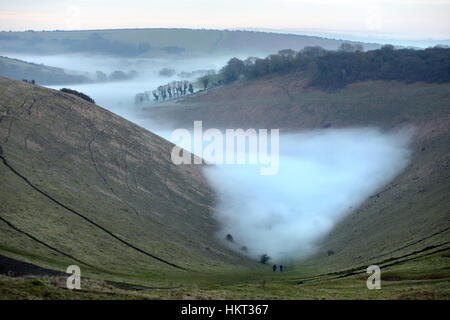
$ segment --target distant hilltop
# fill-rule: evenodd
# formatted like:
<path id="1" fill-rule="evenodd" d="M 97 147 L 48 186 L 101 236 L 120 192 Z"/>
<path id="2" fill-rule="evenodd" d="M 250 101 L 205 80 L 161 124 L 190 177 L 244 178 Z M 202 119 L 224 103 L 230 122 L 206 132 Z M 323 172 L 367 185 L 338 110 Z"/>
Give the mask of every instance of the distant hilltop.
<path id="1" fill-rule="evenodd" d="M 162 57 L 240 54 L 247 55 L 265 55 L 283 49 L 299 50 L 307 46 L 319 46 L 331 50 L 337 49 L 343 42 L 349 41 L 330 39 L 313 36 L 254 31 L 209 30 L 205 29 L 117 29 L 115 30 L 50 31 L 0 32 L 0 46 L 3 54 L 8 52 L 34 54 L 84 53 L 112 55 L 130 57 Z M 378 44 L 361 43 L 366 50 L 380 48 Z"/>

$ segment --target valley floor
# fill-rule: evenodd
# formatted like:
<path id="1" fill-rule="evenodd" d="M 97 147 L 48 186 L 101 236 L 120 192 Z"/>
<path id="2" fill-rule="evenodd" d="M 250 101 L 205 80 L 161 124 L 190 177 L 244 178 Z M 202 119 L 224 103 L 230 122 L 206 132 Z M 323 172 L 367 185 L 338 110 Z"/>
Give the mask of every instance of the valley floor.
<path id="1" fill-rule="evenodd" d="M 259 274 L 255 279 L 235 281 L 228 284 L 220 285 L 210 279 L 220 277 L 230 277 L 230 275 L 217 274 L 201 284 L 182 284 L 178 286 L 152 288 L 135 286 L 88 278 L 83 278 L 81 290 L 67 290 L 66 285 L 66 275 L 42 275 L 17 277 L 5 275 L 0 275 L 0 298 L 5 299 L 160 299 L 191 299 L 196 300 L 219 299 L 327 299 L 450 299 L 450 246 L 398 262 L 394 265 L 382 267 L 380 290 L 368 290 L 366 286 L 367 274 L 345 271 L 313 277 L 307 277 L 297 270 L 281 274 L 268 271 L 267 274 Z"/>

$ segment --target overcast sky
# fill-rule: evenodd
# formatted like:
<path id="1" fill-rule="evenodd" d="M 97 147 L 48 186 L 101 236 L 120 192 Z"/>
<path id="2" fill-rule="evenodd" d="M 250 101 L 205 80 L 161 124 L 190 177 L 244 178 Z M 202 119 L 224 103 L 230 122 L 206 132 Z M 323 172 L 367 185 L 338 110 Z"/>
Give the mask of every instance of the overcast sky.
<path id="1" fill-rule="evenodd" d="M 185 27 L 189 28 L 234 29 L 254 28 L 298 30 L 306 29 L 365 34 L 387 34 L 392 37 L 450 39 L 450 0 L 302 0 L 178 0 L 174 1 L 130 0 L 123 1 L 115 0 L 61 0 L 57 1 L 43 0 L 0 0 L 0 30 L 53 30 L 58 29 L 63 30 L 119 28 Z"/>

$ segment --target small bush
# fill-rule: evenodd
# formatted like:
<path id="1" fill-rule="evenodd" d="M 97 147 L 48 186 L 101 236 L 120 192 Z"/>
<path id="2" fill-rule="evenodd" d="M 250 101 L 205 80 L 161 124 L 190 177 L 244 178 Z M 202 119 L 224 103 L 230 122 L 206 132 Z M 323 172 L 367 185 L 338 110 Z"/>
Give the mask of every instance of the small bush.
<path id="1" fill-rule="evenodd" d="M 262 254 L 260 258 L 260 263 L 264 264 L 268 264 L 267 263 L 270 259 L 270 257 L 266 254 Z"/>
<path id="2" fill-rule="evenodd" d="M 75 95 L 87 101 L 95 104 L 95 101 L 87 95 L 83 93 L 79 92 L 78 91 L 66 88 L 61 88 L 60 91 L 71 94 Z"/>

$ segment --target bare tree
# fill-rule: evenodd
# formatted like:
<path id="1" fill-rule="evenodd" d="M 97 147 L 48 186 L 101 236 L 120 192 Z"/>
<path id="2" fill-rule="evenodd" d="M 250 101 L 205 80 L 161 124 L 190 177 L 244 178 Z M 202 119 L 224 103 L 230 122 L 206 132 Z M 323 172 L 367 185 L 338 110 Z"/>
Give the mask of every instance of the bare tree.
<path id="1" fill-rule="evenodd" d="M 202 84 L 203 84 L 205 91 L 207 88 L 209 83 L 209 79 L 208 77 L 204 77 L 202 80 Z"/>

